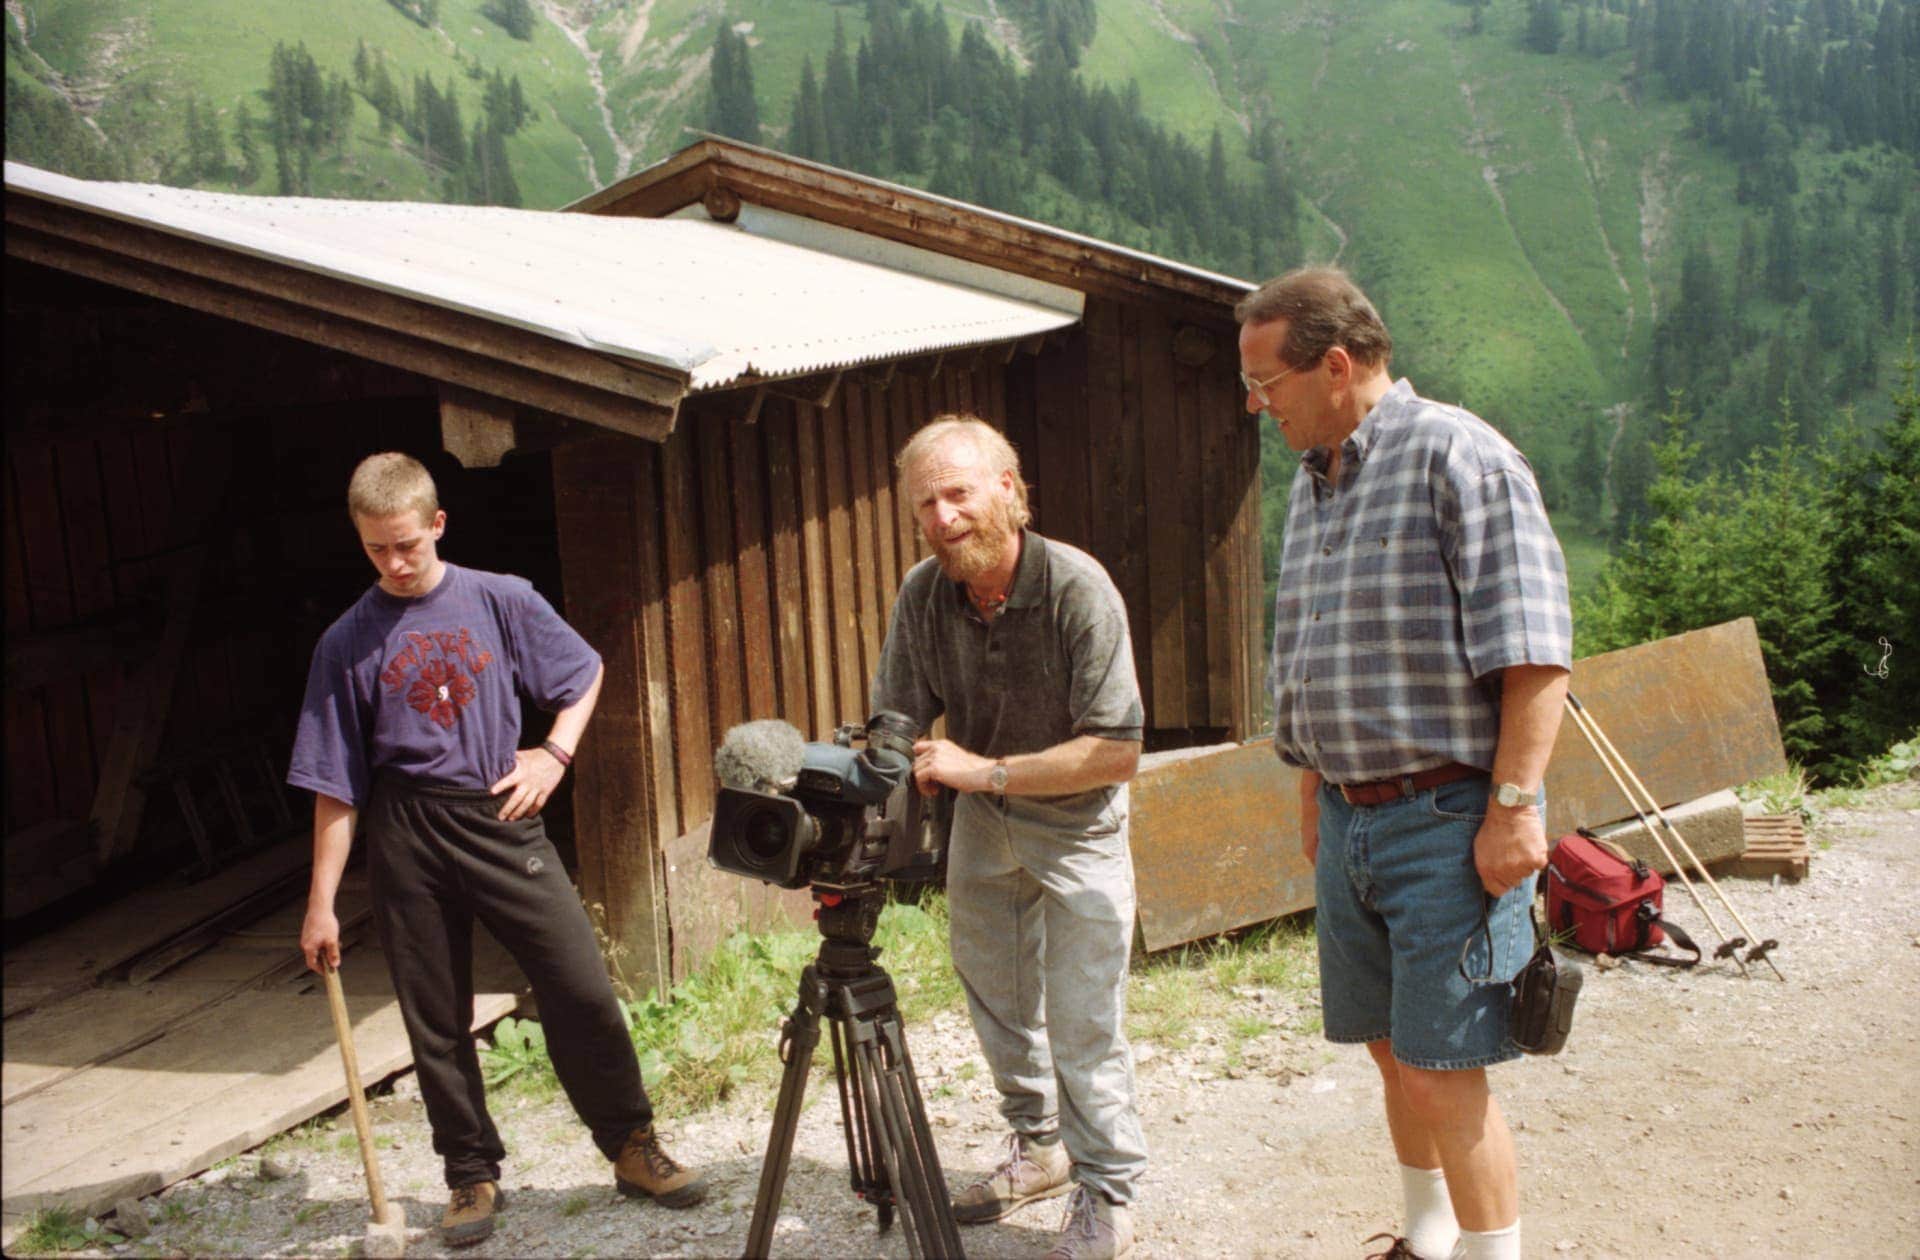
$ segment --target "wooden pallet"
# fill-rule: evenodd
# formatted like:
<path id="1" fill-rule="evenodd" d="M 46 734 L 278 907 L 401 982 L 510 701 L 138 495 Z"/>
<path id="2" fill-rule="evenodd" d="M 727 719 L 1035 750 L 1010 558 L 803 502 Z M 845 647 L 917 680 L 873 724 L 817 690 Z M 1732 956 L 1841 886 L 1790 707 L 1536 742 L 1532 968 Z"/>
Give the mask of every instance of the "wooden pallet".
<path id="1" fill-rule="evenodd" d="M 1796 881 L 1805 877 L 1809 869 L 1811 850 L 1799 816 L 1795 814 L 1751 816 L 1744 820 L 1745 848 L 1743 855 L 1723 869 L 1729 875 L 1753 878 L 1770 878 L 1777 875 Z"/>

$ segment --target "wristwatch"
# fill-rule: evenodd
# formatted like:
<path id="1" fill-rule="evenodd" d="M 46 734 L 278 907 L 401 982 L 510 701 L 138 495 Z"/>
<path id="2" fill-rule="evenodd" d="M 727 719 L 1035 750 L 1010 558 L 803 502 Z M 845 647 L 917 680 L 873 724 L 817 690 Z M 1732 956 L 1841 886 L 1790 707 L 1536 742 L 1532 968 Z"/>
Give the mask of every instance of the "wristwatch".
<path id="1" fill-rule="evenodd" d="M 1008 781 L 1008 769 L 1004 759 L 997 760 L 989 772 L 988 779 L 989 789 L 994 792 L 1004 794 L 1006 790 Z"/>
<path id="2" fill-rule="evenodd" d="M 1525 806 L 1538 806 L 1544 802 L 1544 789 L 1529 791 L 1513 783 L 1501 783 L 1496 786 L 1494 798 L 1499 805 L 1509 808 Z"/>

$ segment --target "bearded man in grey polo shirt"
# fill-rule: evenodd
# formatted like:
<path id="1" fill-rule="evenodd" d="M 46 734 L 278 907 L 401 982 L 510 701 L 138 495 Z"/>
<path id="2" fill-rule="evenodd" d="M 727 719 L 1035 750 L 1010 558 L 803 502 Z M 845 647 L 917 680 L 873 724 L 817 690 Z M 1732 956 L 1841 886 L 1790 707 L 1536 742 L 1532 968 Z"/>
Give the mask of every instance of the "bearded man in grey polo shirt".
<path id="1" fill-rule="evenodd" d="M 1121 1028 L 1135 909 L 1126 786 L 1137 766 L 1144 720 L 1123 603 L 1103 567 L 1086 553 L 1032 531 L 1016 456 L 1002 435 L 977 417 L 944 416 L 917 432 L 897 459 L 907 494 L 934 555 L 909 572 L 899 593 L 871 691 L 872 709 L 906 712 L 926 728 L 944 714 L 949 737 L 916 744 L 915 779 L 925 793 L 951 787 L 956 794 L 947 879 L 952 957 L 1012 1132 L 1004 1163 L 954 1196 L 954 1215 L 963 1225 L 995 1220 L 1034 1200 L 1072 1192 L 1052 1260 L 1100 1260 L 1125 1254 L 1134 1238 L 1129 1207 L 1147 1155 L 1134 1102 L 1131 1054 Z"/>
<path id="2" fill-rule="evenodd" d="M 1302 463 L 1291 485 L 1279 578 L 1271 675 L 1278 755 L 1301 768 L 1302 849 L 1315 868 L 1324 1029 L 1330 1041 L 1366 1044 L 1382 1075 L 1388 1124 L 1401 1169 L 1407 1220 L 1383 1256 L 1515 1260 L 1520 1255 L 1517 1174 L 1511 1137 L 1489 1089 L 1485 1067 L 1519 1056 L 1508 1029 L 1509 981 L 1530 953 L 1534 875 L 1547 861 L 1540 791 L 1568 686 L 1571 630 L 1563 559 L 1526 459 L 1494 429 L 1464 410 L 1424 400 L 1386 371 L 1392 342 L 1374 307 L 1341 271 L 1316 267 L 1270 280 L 1237 308 L 1246 410 L 1270 415 Z"/>

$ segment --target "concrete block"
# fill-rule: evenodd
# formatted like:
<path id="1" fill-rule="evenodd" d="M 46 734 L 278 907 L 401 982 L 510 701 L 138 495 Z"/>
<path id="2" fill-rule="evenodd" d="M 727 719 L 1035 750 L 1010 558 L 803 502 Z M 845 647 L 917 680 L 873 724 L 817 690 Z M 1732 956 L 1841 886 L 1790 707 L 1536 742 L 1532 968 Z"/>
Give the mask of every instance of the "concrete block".
<path id="1" fill-rule="evenodd" d="M 118 1200 L 113 1210 L 113 1226 L 116 1231 L 130 1239 L 144 1238 L 151 1230 L 151 1222 L 144 1204 L 137 1198 L 128 1197 Z"/>
<path id="2" fill-rule="evenodd" d="M 1732 790 L 1723 790 L 1676 806 L 1663 808 L 1666 815 L 1704 865 L 1740 858 L 1745 849 L 1745 823 L 1740 801 Z M 1675 869 L 1636 818 L 1631 817 L 1593 829 L 1596 834 L 1616 844 L 1664 875 L 1672 875 Z M 1675 859 L 1686 862 L 1686 855 L 1650 812 L 1648 819 L 1673 850 Z M 1695 868 L 1688 862 L 1688 876 L 1695 876 Z"/>
<path id="3" fill-rule="evenodd" d="M 370 1221 L 366 1228 L 363 1249 L 363 1253 L 367 1260 L 398 1260 L 405 1255 L 406 1231 L 404 1218 L 396 1206 L 389 1204 L 385 1220 Z"/>

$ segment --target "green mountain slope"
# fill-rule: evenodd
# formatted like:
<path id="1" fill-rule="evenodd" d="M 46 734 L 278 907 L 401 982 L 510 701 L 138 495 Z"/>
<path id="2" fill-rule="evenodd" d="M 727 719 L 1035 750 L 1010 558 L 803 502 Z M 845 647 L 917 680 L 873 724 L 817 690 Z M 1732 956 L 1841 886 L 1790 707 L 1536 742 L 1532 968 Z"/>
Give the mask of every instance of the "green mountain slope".
<path id="1" fill-rule="evenodd" d="M 1204 152 L 1217 133 L 1234 180 L 1258 188 L 1257 138 L 1276 134 L 1299 211 L 1300 256 L 1351 267 L 1379 300 L 1399 342 L 1396 364 L 1430 394 L 1472 406 L 1521 442 L 1574 538 L 1600 526 L 1604 484 L 1646 478 L 1651 402 L 1678 384 L 1708 409 L 1709 458 L 1723 467 L 1770 433 L 1779 393 L 1795 392 L 1818 412 L 1809 437 L 1847 400 L 1873 419 L 1901 339 L 1911 335 L 1920 228 L 1911 156 L 1838 144 L 1832 119 L 1793 120 L 1760 181 L 1710 138 L 1716 118 L 1672 83 L 1680 53 L 1662 73 L 1635 63 L 1629 13 L 1667 49 L 1711 47 L 1696 34 L 1763 10 L 1730 0 L 920 0 L 940 12 L 951 37 L 970 27 L 1021 70 L 1038 64 L 1063 13 L 1077 23 L 1070 51 L 1083 84 L 1137 89 L 1142 111 Z M 464 128 L 481 118 L 484 86 L 496 74 L 522 84 L 531 117 L 503 141 L 523 205 L 558 206 L 678 147 L 708 121 L 712 48 L 723 20 L 747 49 L 764 142 L 789 145 L 803 63 L 822 75 L 837 21 L 852 51 L 868 37 L 874 0 L 350 0 L 271 5 L 235 0 L 39 0 L 7 9 L 8 154 L 94 174 L 240 187 L 234 125 L 244 107 L 264 143 L 269 62 L 276 44 L 303 45 L 326 79 L 350 82 L 350 120 L 314 153 L 309 190 L 320 195 L 434 199 L 475 194 L 442 153 L 429 158 L 413 121 L 385 127 L 353 65 L 363 44 L 410 108 L 419 78 L 457 94 Z M 1764 11 L 1835 52 L 1835 74 L 1859 73 L 1845 39 L 1920 18 L 1910 0 L 1779 0 Z M 1025 167 L 1015 208 L 1139 244 L 1150 229 Z M 1799 224 L 1811 281 L 1777 294 L 1755 285 L 1772 210 Z M 190 160 L 189 106 L 217 122 L 229 150 L 224 164 Z M 1544 7 L 1562 15 L 1569 34 L 1556 56 L 1529 50 L 1526 34 Z M 931 160 L 896 169 L 883 147 L 869 158 L 873 174 L 937 185 Z M 528 40 L 512 39 L 500 14 L 518 3 L 531 19 Z M 991 147 L 1018 166 L 1027 137 L 991 135 Z M 247 190 L 278 190 L 271 152 Z M 1877 233 L 1877 256 L 1834 245 Z M 1682 258 L 1693 258 L 1696 293 L 1681 294 Z M 929 118 L 929 129 L 972 144 L 966 133 Z"/>

